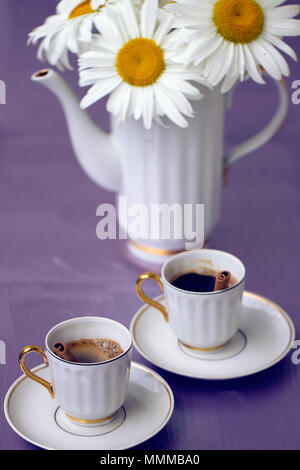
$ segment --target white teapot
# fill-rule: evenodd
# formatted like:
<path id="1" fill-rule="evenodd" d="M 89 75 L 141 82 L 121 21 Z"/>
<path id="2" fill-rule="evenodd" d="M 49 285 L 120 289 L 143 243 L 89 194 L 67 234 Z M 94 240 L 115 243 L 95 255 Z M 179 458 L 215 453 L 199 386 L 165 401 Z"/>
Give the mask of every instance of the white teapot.
<path id="1" fill-rule="evenodd" d="M 141 120 L 132 119 L 119 127 L 112 116 L 110 135 L 104 132 L 95 125 L 85 111 L 81 110 L 76 96 L 63 79 L 52 69 L 45 69 L 33 75 L 32 80 L 49 88 L 58 98 L 64 110 L 74 151 L 81 166 L 88 176 L 99 185 L 126 198 L 127 208 L 135 204 L 141 204 L 150 212 L 151 205 L 179 205 L 183 208 L 185 204 L 204 204 L 204 239 L 209 240 L 218 221 L 223 174 L 229 166 L 243 156 L 256 149 L 271 139 L 280 127 L 287 113 L 289 99 L 285 84 L 277 81 L 279 96 L 279 105 L 271 122 L 258 134 L 240 145 L 225 156 L 223 148 L 224 132 L 224 114 L 230 105 L 231 95 L 222 95 L 218 87 L 212 90 L 205 90 L 205 97 L 193 104 L 195 115 L 188 128 L 183 129 L 171 123 L 167 127 L 163 127 L 155 122 L 150 130 L 145 129 Z M 134 255 L 147 261 L 161 263 L 167 257 L 186 248 L 187 240 L 183 234 L 181 238 L 171 236 L 167 238 L 163 236 L 164 222 L 153 232 L 162 234 L 154 238 L 144 236 L 141 240 L 140 233 L 134 233 L 132 226 L 129 235 L 128 247 Z M 119 206 L 119 223 L 124 229 L 128 227 L 128 212 Z"/>

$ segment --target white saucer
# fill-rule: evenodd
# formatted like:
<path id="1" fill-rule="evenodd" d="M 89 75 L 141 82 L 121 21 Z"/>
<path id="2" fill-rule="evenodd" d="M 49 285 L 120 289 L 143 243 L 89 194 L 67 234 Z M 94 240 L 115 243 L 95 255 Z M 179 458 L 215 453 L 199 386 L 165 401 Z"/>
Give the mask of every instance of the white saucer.
<path id="1" fill-rule="evenodd" d="M 271 367 L 287 355 L 295 341 L 295 331 L 293 323 L 284 310 L 271 301 L 261 296 L 248 292 L 244 292 L 242 317 L 240 329 L 232 339 L 224 348 L 211 352 L 197 352 L 184 347 L 177 339 L 170 326 L 164 319 L 161 313 L 154 307 L 145 305 L 137 312 L 131 323 L 131 331 L 135 346 L 141 355 L 152 363 L 166 370 L 185 376 L 212 380 L 237 378 L 250 375 Z M 165 305 L 164 296 L 160 296 L 155 299 Z"/>
<path id="2" fill-rule="evenodd" d="M 4 410 L 7 421 L 17 434 L 26 440 L 44 449 L 67 450 L 77 449 L 90 450 L 122 450 L 138 445 L 158 433 L 167 423 L 171 417 L 174 406 L 174 399 L 172 391 L 163 378 L 149 368 L 133 362 L 131 369 L 128 395 L 124 405 L 117 413 L 113 420 L 102 426 L 86 427 L 70 422 L 61 410 L 49 396 L 48 391 L 24 375 L 17 379 L 6 394 L 4 405 Z M 48 367 L 40 366 L 33 369 L 40 376 L 49 380 L 50 376 Z"/>

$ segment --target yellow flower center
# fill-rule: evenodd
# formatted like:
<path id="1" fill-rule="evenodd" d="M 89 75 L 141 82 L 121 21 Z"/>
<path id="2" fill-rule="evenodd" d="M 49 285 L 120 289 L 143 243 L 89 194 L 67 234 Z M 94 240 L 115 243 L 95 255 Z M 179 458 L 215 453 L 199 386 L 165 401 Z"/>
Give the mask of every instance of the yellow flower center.
<path id="1" fill-rule="evenodd" d="M 80 16 L 92 13 L 94 11 L 91 6 L 91 2 L 90 0 L 86 0 L 81 3 L 73 10 L 69 16 L 69 18 L 70 20 Z"/>
<path id="2" fill-rule="evenodd" d="M 137 38 L 129 41 L 119 50 L 116 61 L 117 70 L 122 79 L 131 85 L 136 86 L 147 86 L 153 84 L 163 72 L 165 68 L 163 50 L 152 40 L 144 38 Z"/>
<path id="3" fill-rule="evenodd" d="M 248 43 L 258 38 L 262 32 L 264 25 L 264 14 L 260 5 L 254 0 L 218 0 L 215 5 L 213 19 L 219 33 L 225 40 L 237 43 Z"/>

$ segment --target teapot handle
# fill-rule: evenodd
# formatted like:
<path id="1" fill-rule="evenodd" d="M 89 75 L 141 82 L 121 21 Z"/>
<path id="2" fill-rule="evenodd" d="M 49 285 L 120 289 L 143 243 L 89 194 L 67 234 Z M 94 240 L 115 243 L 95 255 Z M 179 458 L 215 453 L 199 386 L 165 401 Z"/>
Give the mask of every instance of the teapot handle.
<path id="1" fill-rule="evenodd" d="M 276 134 L 281 127 L 287 116 L 289 101 L 288 89 L 284 80 L 278 81 L 274 80 L 277 86 L 279 101 L 277 111 L 271 120 L 264 129 L 254 136 L 237 146 L 224 157 L 224 171 L 226 172 L 230 166 L 242 157 L 264 145 L 266 143 Z M 226 100 L 230 100 L 230 95 Z"/>

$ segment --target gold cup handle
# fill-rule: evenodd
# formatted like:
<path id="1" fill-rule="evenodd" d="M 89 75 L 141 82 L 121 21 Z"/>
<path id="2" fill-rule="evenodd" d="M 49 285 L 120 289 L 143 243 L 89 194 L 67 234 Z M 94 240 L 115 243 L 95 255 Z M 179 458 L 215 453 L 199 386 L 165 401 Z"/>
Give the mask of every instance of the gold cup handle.
<path id="1" fill-rule="evenodd" d="M 32 345 L 23 348 L 19 355 L 19 361 L 20 367 L 25 374 L 30 378 L 45 387 L 48 391 L 52 399 L 53 397 L 54 399 L 54 394 L 53 387 L 51 383 L 38 376 L 35 374 L 30 370 L 29 370 L 25 364 L 25 356 L 30 353 L 33 352 L 40 353 L 43 358 L 44 362 L 48 367 L 49 365 L 48 360 L 46 355 L 43 349 L 38 346 Z"/>
<path id="2" fill-rule="evenodd" d="M 162 283 L 160 277 L 156 274 L 151 272 L 147 272 L 140 275 L 136 282 L 136 290 L 139 297 L 146 303 L 156 308 L 162 313 L 164 318 L 167 323 L 168 321 L 168 314 L 166 308 L 158 302 L 148 297 L 143 291 L 141 286 L 143 282 L 147 279 L 151 279 L 156 281 L 159 285 L 162 292 L 164 292 L 163 284 Z"/>

